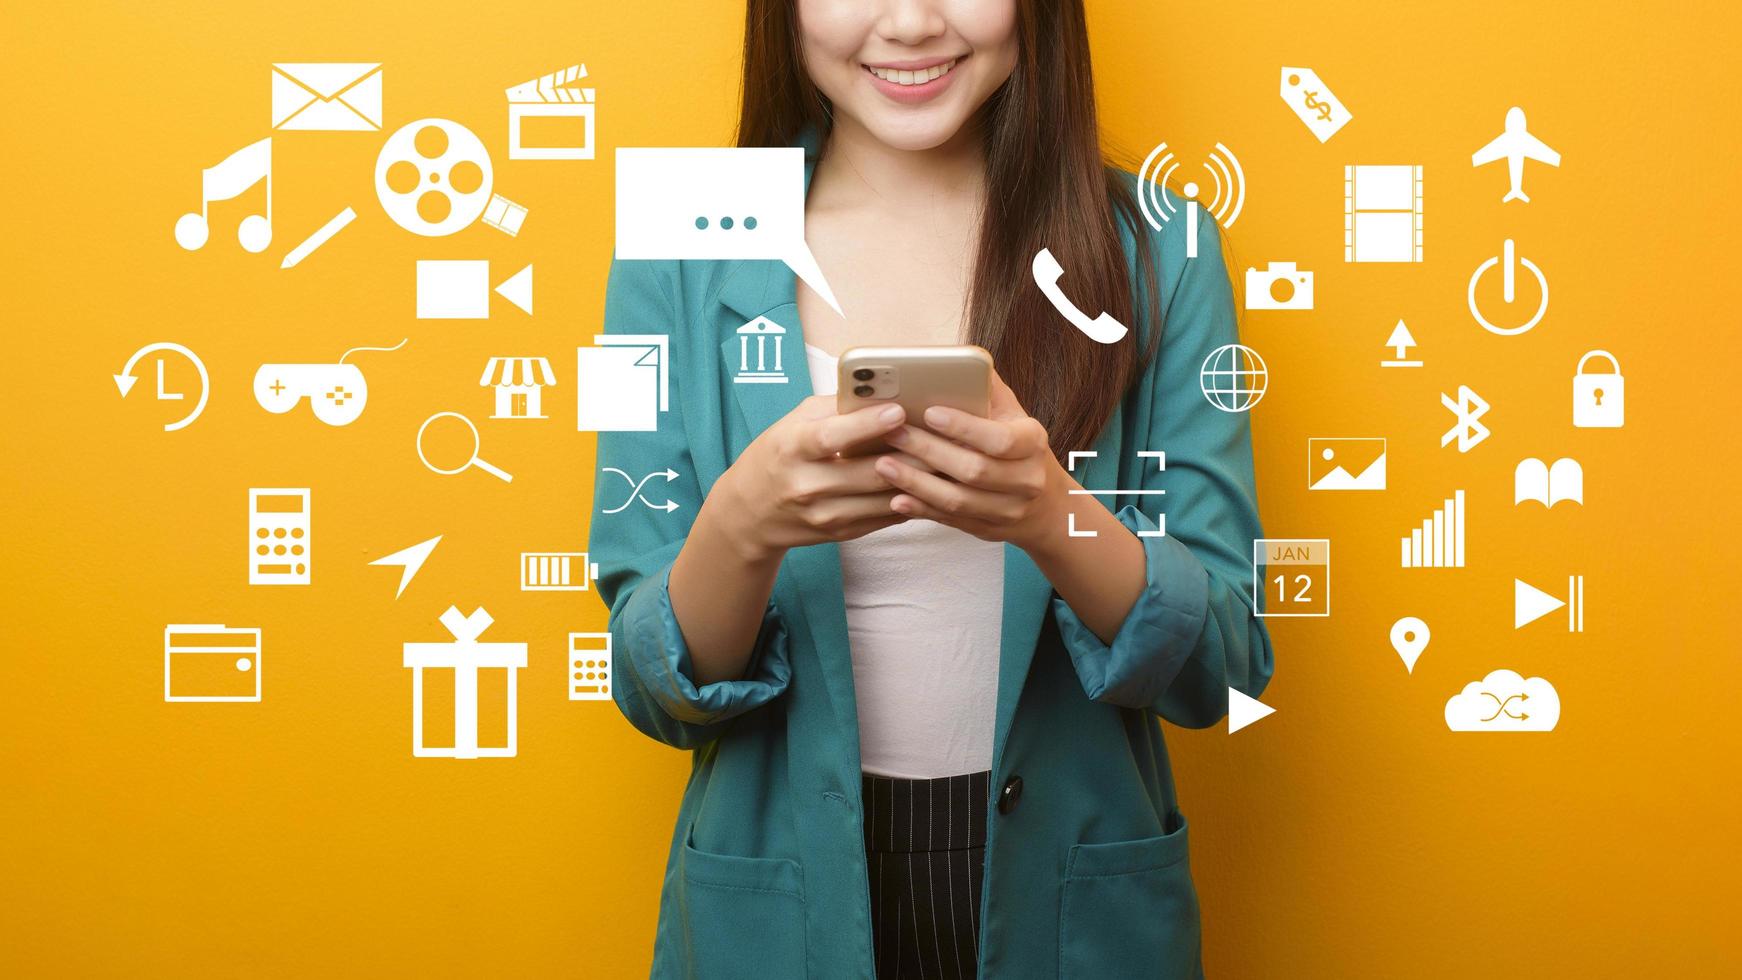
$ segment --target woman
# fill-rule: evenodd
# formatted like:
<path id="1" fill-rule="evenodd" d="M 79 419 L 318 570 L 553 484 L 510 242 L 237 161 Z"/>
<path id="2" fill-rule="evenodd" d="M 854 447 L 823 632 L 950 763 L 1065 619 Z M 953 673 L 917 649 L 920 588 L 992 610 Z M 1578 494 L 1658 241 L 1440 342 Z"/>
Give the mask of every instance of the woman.
<path id="1" fill-rule="evenodd" d="M 694 754 L 665 879 L 653 970 L 659 977 L 1189 977 L 1201 975 L 1197 905 L 1158 716 L 1180 726 L 1206 727 L 1224 716 L 1229 686 L 1257 695 L 1271 674 L 1270 644 L 1245 592 L 1258 525 L 1246 416 L 1219 412 L 1197 392 L 1197 369 L 1208 352 L 1237 338 L 1229 282 L 1210 223 L 1189 263 L 1180 221 L 1153 235 L 1134 207 L 1135 182 L 1101 163 L 1081 0 L 750 0 L 740 145 L 807 147 L 807 238 L 848 316 L 843 320 L 778 262 L 615 262 L 610 276 L 607 331 L 671 331 L 670 407 L 654 433 L 602 435 L 600 465 L 678 475 L 658 485 L 677 510 L 638 505 L 595 513 L 592 535 L 616 651 L 615 699 L 637 729 Z M 916 421 L 883 407 L 834 414 L 834 357 L 851 345 L 979 343 L 996 359 L 992 418 L 933 408 Z M 1034 285 L 1028 266 L 1043 246 L 1064 264 L 1063 290 L 1090 315 L 1106 310 L 1133 330 L 1108 346 L 1075 331 Z M 739 327 L 761 316 L 782 327 L 790 384 L 735 384 Z M 839 458 L 839 448 L 879 436 L 898 451 L 873 458 Z M 1166 497 L 1072 495 L 1077 487 L 1166 490 Z"/>

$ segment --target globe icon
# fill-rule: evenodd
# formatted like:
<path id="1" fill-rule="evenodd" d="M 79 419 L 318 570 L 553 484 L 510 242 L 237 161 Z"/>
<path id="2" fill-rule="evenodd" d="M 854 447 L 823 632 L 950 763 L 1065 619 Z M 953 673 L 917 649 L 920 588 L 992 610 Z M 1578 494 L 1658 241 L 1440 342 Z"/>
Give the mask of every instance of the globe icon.
<path id="1" fill-rule="evenodd" d="M 1248 411 L 1260 401 L 1267 391 L 1268 377 L 1266 365 L 1256 350 L 1239 344 L 1229 344 L 1217 348 L 1206 357 L 1200 369 L 1200 387 L 1206 399 L 1219 410 L 1231 413 Z"/>

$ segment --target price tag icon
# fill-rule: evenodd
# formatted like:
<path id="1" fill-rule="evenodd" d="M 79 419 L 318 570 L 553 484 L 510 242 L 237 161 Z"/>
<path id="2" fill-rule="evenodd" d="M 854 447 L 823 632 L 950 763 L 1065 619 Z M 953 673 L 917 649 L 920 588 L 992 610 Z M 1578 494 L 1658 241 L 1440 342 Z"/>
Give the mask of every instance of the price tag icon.
<path id="1" fill-rule="evenodd" d="M 1282 99 L 1322 144 L 1326 142 L 1353 118 L 1343 105 L 1311 69 L 1285 66 L 1281 70 L 1279 93 Z"/>

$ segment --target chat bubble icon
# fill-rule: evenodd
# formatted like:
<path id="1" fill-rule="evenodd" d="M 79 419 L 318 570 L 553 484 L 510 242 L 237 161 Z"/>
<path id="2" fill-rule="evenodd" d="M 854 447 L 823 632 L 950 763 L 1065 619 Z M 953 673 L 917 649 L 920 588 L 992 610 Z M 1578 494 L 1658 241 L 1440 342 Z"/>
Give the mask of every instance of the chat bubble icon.
<path id="1" fill-rule="evenodd" d="M 782 261 L 835 311 L 844 316 L 804 237 L 804 148 L 680 148 L 620 147 L 616 149 L 616 257 L 622 259 L 769 259 Z"/>

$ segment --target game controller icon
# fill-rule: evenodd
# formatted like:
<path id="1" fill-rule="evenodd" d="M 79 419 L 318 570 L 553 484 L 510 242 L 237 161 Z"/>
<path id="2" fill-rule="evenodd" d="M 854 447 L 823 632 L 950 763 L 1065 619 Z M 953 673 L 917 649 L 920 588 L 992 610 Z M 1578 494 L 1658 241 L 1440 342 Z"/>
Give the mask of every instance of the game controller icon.
<path id="1" fill-rule="evenodd" d="M 365 378 L 356 366 L 345 363 L 346 358 L 358 351 L 392 351 L 404 346 L 407 340 L 403 340 L 393 347 L 360 347 L 347 350 L 335 364 L 263 364 L 257 371 L 253 382 L 254 396 L 261 407 L 275 414 L 290 412 L 305 396 L 309 397 L 315 417 L 328 425 L 343 426 L 357 420 L 366 405 L 368 393 Z"/>

